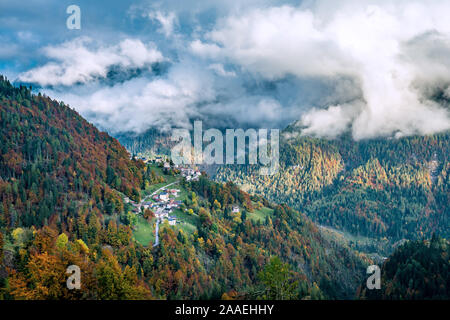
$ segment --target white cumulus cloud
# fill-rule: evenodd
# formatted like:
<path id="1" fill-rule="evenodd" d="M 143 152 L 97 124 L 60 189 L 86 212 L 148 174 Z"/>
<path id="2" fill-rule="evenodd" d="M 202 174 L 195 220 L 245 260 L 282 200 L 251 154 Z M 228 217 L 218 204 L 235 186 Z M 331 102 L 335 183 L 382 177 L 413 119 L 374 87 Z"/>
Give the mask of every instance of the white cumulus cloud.
<path id="1" fill-rule="evenodd" d="M 309 112 L 303 115 L 300 124 L 307 127 L 303 133 L 321 136 L 334 136 L 351 129 L 356 139 L 394 135 L 427 134 L 450 129 L 450 116 L 448 110 L 424 95 L 427 87 L 435 85 L 438 80 L 441 84 L 450 83 L 448 48 L 450 36 L 450 21 L 447 16 L 450 11 L 450 3 L 439 1 L 420 2 L 416 1 L 345 1 L 337 3 L 329 1 L 318 1 L 315 6 L 305 7 L 284 6 L 259 8 L 224 18 L 201 40 L 191 41 L 190 50 L 203 58 L 227 60 L 267 79 L 277 79 L 290 74 L 303 79 L 320 78 L 354 78 L 362 97 L 351 102 L 330 105 L 320 109 L 313 105 Z M 439 36 L 426 37 L 431 31 Z"/>
<path id="2" fill-rule="evenodd" d="M 207 74 L 197 72 L 195 68 L 180 65 L 173 68 L 165 78 L 157 78 L 151 81 L 143 76 L 110 86 L 91 87 L 86 91 L 74 91 L 63 93 L 49 91 L 50 95 L 57 96 L 72 106 L 76 106 L 77 110 L 88 118 L 95 119 L 96 124 L 114 133 L 132 131 L 139 133 L 145 132 L 149 128 L 155 126 L 162 130 L 168 130 L 172 127 L 190 128 L 189 117 L 197 116 L 195 106 L 198 101 L 207 101 L 213 99 L 215 94 Z"/>
<path id="3" fill-rule="evenodd" d="M 153 11 L 148 14 L 148 16 L 151 20 L 155 20 L 159 22 L 160 26 L 159 32 L 163 34 L 167 37 L 169 37 L 173 34 L 175 26 L 178 22 L 177 18 L 174 12 L 170 12 L 166 14 L 160 11 Z"/>
<path id="4" fill-rule="evenodd" d="M 44 47 L 43 52 L 50 61 L 42 66 L 37 67 L 27 71 L 19 75 L 19 80 L 26 82 L 37 83 L 43 86 L 47 86 L 64 85 L 69 86 L 78 83 L 86 83 L 97 78 L 105 78 L 111 67 L 116 66 L 124 68 L 141 68 L 156 62 L 163 61 L 164 57 L 156 48 L 152 43 L 148 44 L 144 44 L 141 40 L 135 39 L 126 39 L 115 45 L 103 46 L 98 44 L 90 38 L 86 37 L 82 37 L 54 46 Z"/>

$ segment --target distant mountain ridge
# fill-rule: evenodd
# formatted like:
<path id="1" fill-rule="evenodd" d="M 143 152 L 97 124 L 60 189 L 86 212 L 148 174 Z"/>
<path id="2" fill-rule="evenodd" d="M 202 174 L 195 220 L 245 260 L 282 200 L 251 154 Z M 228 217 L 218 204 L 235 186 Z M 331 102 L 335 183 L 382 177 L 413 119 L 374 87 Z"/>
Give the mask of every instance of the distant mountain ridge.
<path id="1" fill-rule="evenodd" d="M 280 143 L 280 158 L 281 170 L 273 176 L 259 176 L 257 167 L 244 165 L 220 166 L 214 176 L 217 181 L 233 181 L 249 192 L 266 196 L 270 201 L 283 202 L 305 213 L 320 225 L 327 225 L 353 234 L 378 239 L 387 237 L 392 243 L 404 238 L 413 239 L 420 237 L 431 237 L 433 231 L 447 237 L 450 231 L 450 210 L 449 175 L 450 133 L 445 133 L 422 137 L 407 137 L 399 139 L 378 139 L 354 141 L 348 136 L 332 140 L 298 136 L 291 138 L 292 131 L 288 129 L 283 133 L 289 138 L 283 138 Z"/>
<path id="2" fill-rule="evenodd" d="M 446 132 L 427 136 L 414 136 L 399 138 L 382 138 L 354 141 L 348 132 L 333 140 L 299 135 L 300 128 L 294 123 L 282 131 L 280 145 L 280 172 L 270 177 L 265 177 L 258 174 L 259 167 L 248 165 L 203 165 L 202 168 L 214 179 L 219 182 L 233 181 L 248 192 L 266 197 L 270 200 L 279 203 L 285 203 L 306 214 L 319 224 L 330 226 L 357 236 L 369 237 L 375 240 L 375 247 L 359 249 L 376 250 L 388 255 L 392 249 L 391 245 L 402 239 L 414 239 L 422 237 L 430 237 L 435 232 L 443 236 L 449 236 L 450 224 L 449 160 L 450 148 L 450 133 Z M 143 135 L 123 140 L 128 149 L 144 153 L 150 149 L 152 153 L 170 155 L 171 142 L 168 134 L 161 133 L 154 129 Z"/>

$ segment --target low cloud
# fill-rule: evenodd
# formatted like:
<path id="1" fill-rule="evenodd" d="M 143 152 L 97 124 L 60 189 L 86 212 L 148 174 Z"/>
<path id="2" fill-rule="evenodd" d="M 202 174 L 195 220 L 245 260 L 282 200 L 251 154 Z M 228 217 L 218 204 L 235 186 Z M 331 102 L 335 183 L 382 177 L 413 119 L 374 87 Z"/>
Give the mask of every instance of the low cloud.
<path id="1" fill-rule="evenodd" d="M 201 119 L 210 126 L 225 127 L 261 127 L 282 128 L 295 121 L 300 134 L 332 138 L 349 131 L 355 139 L 434 133 L 450 129 L 450 21 L 447 16 L 450 4 L 442 1 L 345 0 L 337 2 L 328 0 L 304 1 L 299 5 L 288 1 L 253 0 L 247 2 L 221 1 L 214 4 L 204 1 L 173 2 L 137 4 L 129 8 L 130 27 L 139 26 L 143 33 L 130 36 L 121 33 L 122 42 L 112 38 L 99 41 L 84 37 L 45 47 L 42 51 L 45 63 L 20 74 L 19 81 L 40 84 L 43 91 L 70 104 L 91 121 L 112 133 L 124 131 L 144 132 L 151 127 L 167 130 L 172 127 L 189 127 L 192 119 Z M 25 40 L 28 36 L 25 30 L 21 35 Z M 0 50 L 0 57 L 9 53 Z M 125 76 L 113 77 L 115 72 Z"/>
<path id="2" fill-rule="evenodd" d="M 224 66 L 222 65 L 224 64 L 215 63 L 210 65 L 209 64 L 209 69 L 214 70 L 218 75 L 226 77 L 232 77 L 236 76 L 236 73 L 233 71 L 226 71 Z"/>
<path id="3" fill-rule="evenodd" d="M 153 11 L 148 14 L 148 17 L 152 20 L 156 20 L 160 25 L 160 27 L 157 31 L 163 34 L 168 38 L 168 37 L 172 36 L 173 32 L 174 32 L 174 28 L 178 22 L 177 18 L 174 12 L 170 12 L 166 14 L 160 11 Z"/>
<path id="4" fill-rule="evenodd" d="M 343 103 L 320 106 L 314 106 L 302 116 L 299 125 L 305 128 L 303 134 L 332 137 L 351 129 L 355 139 L 394 135 L 427 134 L 450 129 L 450 117 L 447 109 L 423 95 L 425 88 L 450 81 L 448 51 L 450 23 L 446 16 L 450 9 L 450 4 L 434 1 L 429 3 L 384 1 L 379 5 L 366 2 L 345 1 L 338 6 L 328 1 L 319 1 L 317 6 L 313 8 L 287 6 L 258 9 L 224 18 L 213 30 L 207 33 L 202 41 L 194 39 L 190 46 L 192 52 L 209 59 L 225 59 L 267 79 L 278 79 L 290 74 L 302 79 L 319 78 L 325 79 L 354 78 L 359 87 L 350 91 L 361 90 L 361 96 L 352 103 Z M 431 29 L 435 32 L 431 40 L 428 35 Z M 353 99 L 344 95 L 344 101 Z"/>
<path id="5" fill-rule="evenodd" d="M 91 87 L 87 92 L 84 88 L 67 93 L 55 91 L 51 93 L 75 106 L 82 114 L 91 119 L 102 128 L 114 133 L 131 131 L 142 133 L 151 127 L 156 127 L 162 130 L 168 130 L 172 127 L 190 128 L 189 118 L 196 116 L 195 105 L 200 101 L 208 101 L 214 99 L 214 91 L 208 80 L 208 75 L 193 68 L 181 65 L 172 68 L 167 75 L 151 80 L 144 77 L 140 77 L 110 86 Z"/>
<path id="6" fill-rule="evenodd" d="M 147 67 L 154 63 L 163 61 L 163 56 L 151 43 L 146 45 L 141 41 L 137 39 L 126 39 L 120 42 L 116 45 L 102 46 L 86 36 L 69 41 L 57 46 L 50 46 L 43 49 L 44 54 L 50 61 L 42 66 L 27 71 L 19 75 L 19 80 L 24 82 L 37 83 L 43 86 L 54 86 L 61 85 L 70 86 L 74 84 L 87 83 L 99 78 L 106 78 L 108 73 L 112 67 L 119 67 L 125 69 L 129 69 Z"/>

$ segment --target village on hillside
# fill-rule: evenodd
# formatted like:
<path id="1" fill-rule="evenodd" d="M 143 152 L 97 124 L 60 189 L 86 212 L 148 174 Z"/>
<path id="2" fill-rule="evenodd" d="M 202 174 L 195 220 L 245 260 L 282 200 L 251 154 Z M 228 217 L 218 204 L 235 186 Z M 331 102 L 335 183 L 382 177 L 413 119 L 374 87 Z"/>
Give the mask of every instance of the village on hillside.
<path id="1" fill-rule="evenodd" d="M 127 198 L 124 199 L 126 203 L 130 203 L 133 207 L 132 212 L 135 214 L 141 214 L 147 209 L 151 210 L 159 220 L 167 219 L 170 225 L 175 225 L 177 221 L 175 216 L 171 216 L 170 214 L 181 205 L 182 201 L 176 199 L 180 190 L 178 189 L 171 189 L 161 188 L 158 192 L 151 196 L 152 201 L 144 200 L 138 203 L 135 202 Z"/>
<path id="2" fill-rule="evenodd" d="M 197 181 L 202 174 L 196 167 L 192 168 L 188 166 L 181 166 L 173 164 L 170 160 L 158 156 L 151 159 L 142 156 L 138 158 L 144 162 L 144 163 L 152 165 L 166 172 L 171 171 L 174 175 L 175 181 L 166 184 L 150 194 L 144 196 L 140 202 L 136 202 L 127 197 L 124 197 L 124 203 L 129 203 L 132 207 L 131 212 L 137 216 L 144 216 L 145 210 L 150 210 L 156 219 L 155 238 L 156 240 L 154 245 L 158 245 L 158 236 L 159 224 L 167 221 L 169 225 L 174 226 L 181 221 L 172 213 L 176 210 L 179 209 L 182 204 L 180 197 L 181 190 L 174 187 L 180 182 L 181 178 L 187 181 Z"/>

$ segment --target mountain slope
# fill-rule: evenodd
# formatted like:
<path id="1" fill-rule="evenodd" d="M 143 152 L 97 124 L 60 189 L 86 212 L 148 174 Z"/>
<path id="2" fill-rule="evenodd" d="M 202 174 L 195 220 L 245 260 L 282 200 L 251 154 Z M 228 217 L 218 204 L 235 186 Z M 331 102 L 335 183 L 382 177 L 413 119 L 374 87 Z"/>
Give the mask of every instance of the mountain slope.
<path id="1" fill-rule="evenodd" d="M 37 299 L 124 298 L 151 298 L 150 290 L 137 277 L 136 268 L 120 266 L 116 255 L 106 251 L 104 245 L 130 245 L 131 232 L 127 226 L 117 226 L 115 217 L 124 211 L 121 192 L 138 201 L 140 188 L 150 178 L 144 173 L 144 163 L 130 159 L 127 151 L 113 138 L 97 129 L 64 104 L 40 95 L 32 95 L 29 89 L 24 87 L 16 88 L 1 76 L 0 81 L 0 121 L 2 125 L 0 131 L 1 143 L 0 170 L 0 232 L 2 236 L 2 263 L 0 267 L 0 298 Z M 85 285 L 81 291 L 70 291 L 65 287 L 66 267 L 72 263 L 80 266 Z"/>
<path id="2" fill-rule="evenodd" d="M 411 137 L 389 140 L 383 139 L 354 142 L 348 136 L 335 140 L 328 140 L 305 137 L 293 137 L 292 128 L 288 128 L 284 135 L 290 137 L 281 139 L 280 154 L 281 171 L 272 176 L 260 176 L 256 166 L 220 166 L 214 176 L 216 181 L 234 181 L 248 192 L 263 195 L 274 202 L 284 202 L 296 209 L 304 212 L 319 224 L 330 226 L 339 230 L 348 232 L 355 236 L 369 237 L 378 240 L 385 238 L 390 242 L 390 246 L 380 245 L 379 251 L 389 252 L 392 244 L 401 239 L 415 239 L 419 237 L 430 237 L 433 232 L 447 236 L 450 229 L 449 192 L 449 161 L 450 142 L 448 133 L 425 137 Z"/>
<path id="3" fill-rule="evenodd" d="M 358 254 L 334 241 L 324 238 L 313 223 L 304 215 L 284 205 L 273 205 L 263 198 L 249 195 L 232 183 L 218 184 L 202 177 L 199 181 L 181 184 L 189 193 L 193 193 L 185 203 L 187 210 L 192 209 L 197 218 L 197 229 L 192 235 L 180 231 L 174 233 L 170 228 L 163 230 L 161 250 L 155 257 L 159 276 L 151 279 L 156 282 L 162 277 L 166 278 L 168 273 L 177 276 L 177 265 L 188 270 L 197 264 L 186 259 L 188 249 L 196 252 L 197 259 L 202 260 L 201 273 L 206 277 L 201 287 L 210 290 L 212 297 L 219 298 L 225 292 L 233 291 L 240 297 L 254 299 L 260 297 L 255 293 L 260 287 L 257 274 L 274 255 L 290 265 L 306 290 L 297 292 L 294 297 L 299 298 L 310 296 L 315 287 L 319 288 L 325 298 L 353 298 L 355 290 L 355 280 L 364 277 L 365 266 L 370 262 L 366 257 Z M 189 278 L 180 275 L 182 281 L 173 283 L 174 292 L 193 289 L 186 288 L 182 283 L 189 283 Z M 231 204 L 237 204 L 242 210 L 238 213 L 232 213 Z M 265 208 L 268 213 L 264 219 L 258 216 Z M 208 274 L 214 274 L 213 279 L 208 279 Z M 171 255 L 179 258 L 171 260 Z"/>
<path id="4" fill-rule="evenodd" d="M 448 300 L 450 296 L 450 265 L 449 260 L 450 248 L 450 244 L 448 240 L 433 237 L 430 241 L 412 241 L 404 244 L 395 251 L 384 264 L 381 269 L 381 290 L 368 290 L 364 283 L 361 287 L 358 294 L 361 299 L 380 299 L 399 300 L 403 299 L 414 300 L 428 299 L 439 300 Z"/>
<path id="5" fill-rule="evenodd" d="M 84 201 L 86 197 L 96 199 L 94 206 L 101 210 L 105 210 L 111 213 L 120 211 L 122 200 L 111 190 L 114 188 L 135 199 L 139 198 L 139 190 L 143 182 L 142 169 L 143 163 L 129 160 L 127 151 L 115 139 L 100 131 L 83 119 L 73 110 L 63 104 L 40 95 L 32 95 L 26 87 L 16 88 L 2 78 L 0 82 L 0 118 L 1 126 L 0 189 L 2 190 L 0 199 L 3 203 L 2 213 L 5 219 L 0 223 L 12 227 L 16 225 L 35 226 L 43 226 L 53 214 L 62 214 L 67 211 L 72 201 Z"/>
<path id="6" fill-rule="evenodd" d="M 264 285 L 258 276 L 275 255 L 289 265 L 299 284 L 289 296 L 295 298 L 349 298 L 362 280 L 368 260 L 363 256 L 336 242 L 322 237 L 315 225 L 305 216 L 284 205 L 273 205 L 261 197 L 252 197 L 232 184 L 218 185 L 203 177 L 199 182 L 182 182 L 181 187 L 188 196 L 182 204 L 192 215 L 191 219 L 195 224 L 193 232 L 183 231 L 183 226 L 162 225 L 160 229 L 160 246 L 145 246 L 133 240 L 134 219 L 128 219 L 132 208 L 121 199 L 126 195 L 138 201 L 143 191 L 141 187 L 162 181 L 160 177 L 154 180 L 155 172 L 140 161 L 130 160 L 126 151 L 116 140 L 100 132 L 67 106 L 40 95 L 32 95 L 29 89 L 24 87 L 16 88 L 2 78 L 0 82 L 0 112 L 2 148 L 0 164 L 0 184 L 1 192 L 0 219 L 1 250 L 0 263 L 0 299 L 121 299 L 180 298 L 189 299 L 230 297 L 253 298 L 263 297 Z M 83 285 L 81 290 L 68 290 L 65 282 L 67 265 L 78 264 L 82 273 Z M 231 212 L 230 207 L 235 204 L 243 208 L 239 215 Z"/>

